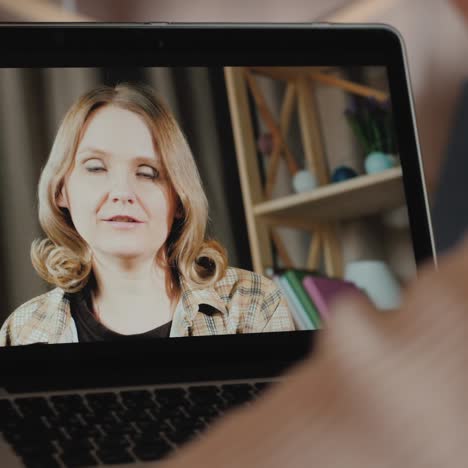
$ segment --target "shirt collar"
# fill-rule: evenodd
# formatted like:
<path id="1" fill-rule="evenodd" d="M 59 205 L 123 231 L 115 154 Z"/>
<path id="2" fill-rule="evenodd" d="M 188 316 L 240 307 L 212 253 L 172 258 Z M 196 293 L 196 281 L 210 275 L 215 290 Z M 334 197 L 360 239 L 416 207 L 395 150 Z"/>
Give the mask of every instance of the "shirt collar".
<path id="1" fill-rule="evenodd" d="M 199 312 L 210 315 L 214 312 L 218 311 L 224 315 L 227 315 L 228 311 L 224 302 L 216 291 L 213 286 L 206 288 L 192 288 L 184 282 L 181 283 L 181 299 L 182 305 L 186 313 L 186 317 L 189 322 L 192 322 L 196 314 Z"/>

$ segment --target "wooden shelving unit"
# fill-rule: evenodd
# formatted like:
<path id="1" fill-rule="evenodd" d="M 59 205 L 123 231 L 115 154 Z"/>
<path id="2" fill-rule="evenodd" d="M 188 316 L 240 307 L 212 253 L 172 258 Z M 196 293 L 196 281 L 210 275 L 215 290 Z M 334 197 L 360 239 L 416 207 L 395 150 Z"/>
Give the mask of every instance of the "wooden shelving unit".
<path id="1" fill-rule="evenodd" d="M 338 230 L 340 221 L 359 218 L 399 207 L 404 203 L 404 197 L 401 168 L 397 167 L 376 174 L 359 176 L 344 182 L 330 183 L 327 163 L 314 93 L 314 86 L 332 86 L 349 93 L 384 101 L 389 98 L 385 92 L 344 79 L 334 73 L 336 69 L 320 67 L 228 67 L 224 69 L 232 122 L 241 184 L 254 270 L 263 275 L 274 265 L 273 258 L 274 247 L 286 267 L 294 267 L 287 249 L 274 228 L 285 227 L 306 230 L 312 234 L 307 261 L 307 268 L 316 269 L 323 258 L 326 273 L 335 277 L 342 276 L 344 268 Z M 292 176 L 299 168 L 286 142 L 292 114 L 297 110 L 303 149 L 307 167 L 317 178 L 320 186 L 310 191 L 271 199 L 279 161 L 282 156 Z M 262 184 L 251 110 L 249 103 L 249 93 L 253 100 L 258 114 L 272 134 L 274 143 L 266 171 L 266 183 Z M 256 80 L 259 75 L 284 82 L 285 88 L 280 114 L 277 119 L 270 110 Z"/>
<path id="2" fill-rule="evenodd" d="M 402 174 L 400 167 L 369 175 L 363 175 L 344 182 L 323 186 L 306 193 L 294 194 L 257 204 L 253 208 L 254 216 L 271 225 L 280 225 L 293 227 L 301 225 L 306 226 L 309 221 L 312 227 L 318 222 L 337 221 L 363 217 L 401 206 L 405 202 L 402 184 Z M 303 218 L 307 212 L 307 221 Z"/>

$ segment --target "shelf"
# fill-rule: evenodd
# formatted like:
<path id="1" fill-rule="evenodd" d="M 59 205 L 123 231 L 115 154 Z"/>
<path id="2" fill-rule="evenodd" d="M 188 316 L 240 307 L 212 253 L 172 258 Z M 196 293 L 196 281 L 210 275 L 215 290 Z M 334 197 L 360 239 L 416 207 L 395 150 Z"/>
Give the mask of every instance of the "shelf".
<path id="1" fill-rule="evenodd" d="M 377 213 L 401 206 L 405 201 L 402 179 L 402 172 L 400 167 L 383 171 L 375 174 L 359 176 L 344 182 L 333 183 L 304 193 L 288 195 L 277 199 L 257 204 L 253 207 L 254 215 L 262 221 L 272 225 L 303 225 L 320 221 L 334 221 L 357 218 Z"/>
<path id="2" fill-rule="evenodd" d="M 306 67 L 249 67 L 250 70 L 257 74 L 269 77 L 278 80 L 287 81 L 296 80 L 301 78 L 310 79 L 316 83 L 337 88 L 353 94 L 369 98 L 373 98 L 381 102 L 386 102 L 389 97 L 387 93 L 377 89 L 341 78 L 333 74 L 334 69 L 328 69 L 325 67 L 315 67 L 310 66 Z"/>

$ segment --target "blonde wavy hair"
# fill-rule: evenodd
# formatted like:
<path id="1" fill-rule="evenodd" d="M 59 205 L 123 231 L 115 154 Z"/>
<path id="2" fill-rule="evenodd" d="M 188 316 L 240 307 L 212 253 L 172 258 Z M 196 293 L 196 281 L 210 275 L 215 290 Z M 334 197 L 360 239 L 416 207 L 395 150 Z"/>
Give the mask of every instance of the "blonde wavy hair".
<path id="1" fill-rule="evenodd" d="M 149 87 L 124 83 L 114 87 L 102 86 L 88 92 L 77 100 L 68 111 L 59 128 L 47 162 L 42 171 L 38 186 L 39 222 L 47 237 L 34 240 L 31 247 L 31 258 L 34 268 L 44 280 L 69 292 L 76 292 L 84 287 L 92 274 L 92 252 L 88 244 L 75 229 L 68 209 L 59 207 L 57 201 L 66 176 L 73 166 L 75 155 L 85 124 L 92 113 L 100 107 L 111 105 L 131 111 L 142 117 L 152 132 L 155 150 L 160 155 L 170 188 L 176 197 L 177 211 L 180 215 L 175 218 L 164 247 L 155 258 L 159 264 L 169 269 L 167 288 L 170 296 L 180 290 L 181 281 L 185 281 L 192 287 L 209 287 L 224 276 L 227 266 L 227 255 L 225 249 L 215 240 L 207 239 L 206 230 L 208 219 L 208 204 L 194 159 L 185 137 L 171 112 Z"/>

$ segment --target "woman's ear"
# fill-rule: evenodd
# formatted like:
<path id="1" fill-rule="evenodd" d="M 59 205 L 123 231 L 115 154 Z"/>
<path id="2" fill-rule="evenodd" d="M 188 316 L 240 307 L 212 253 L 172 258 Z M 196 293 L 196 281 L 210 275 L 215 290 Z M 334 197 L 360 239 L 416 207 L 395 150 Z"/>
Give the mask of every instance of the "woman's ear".
<path id="1" fill-rule="evenodd" d="M 175 218 L 180 219 L 184 217 L 185 213 L 183 206 L 180 202 L 177 204 L 177 208 L 175 214 Z"/>
<path id="2" fill-rule="evenodd" d="M 59 207 L 69 209 L 68 201 L 64 186 L 63 185 L 57 198 L 57 203 Z"/>
<path id="3" fill-rule="evenodd" d="M 174 215 L 175 218 L 178 219 L 182 218 L 184 215 L 184 208 L 178 196 L 176 199 L 176 207 Z"/>

